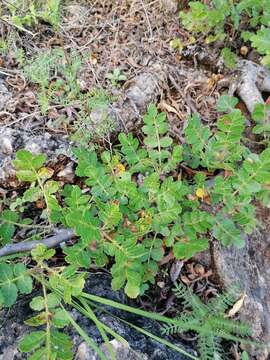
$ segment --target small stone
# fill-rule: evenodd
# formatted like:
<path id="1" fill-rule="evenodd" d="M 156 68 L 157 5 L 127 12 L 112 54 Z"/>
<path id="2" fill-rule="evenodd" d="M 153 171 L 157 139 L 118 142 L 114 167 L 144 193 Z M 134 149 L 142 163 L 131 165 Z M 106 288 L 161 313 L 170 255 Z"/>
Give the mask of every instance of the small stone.
<path id="1" fill-rule="evenodd" d="M 82 342 L 78 347 L 77 352 L 75 358 L 75 360 L 94 360 L 95 358 L 95 354 L 93 352 L 88 346 L 86 342 Z"/>
<path id="2" fill-rule="evenodd" d="M 4 136 L 0 138 L 0 150 L 3 154 L 7 155 L 11 155 L 13 151 L 12 141 L 10 137 Z"/>
<path id="3" fill-rule="evenodd" d="M 17 354 L 18 354 L 18 348 L 17 350 L 16 346 L 11 346 L 7 348 L 5 352 L 1 355 L 0 356 L 0 360 L 13 360 L 15 359 Z"/>
<path id="4" fill-rule="evenodd" d="M 149 360 L 148 356 L 138 351 L 138 352 L 131 349 L 128 344 L 124 344 L 119 341 L 115 339 L 110 341 L 111 347 L 115 354 L 116 360 Z M 99 360 L 99 355 L 93 351 L 95 350 L 90 349 L 86 343 L 87 342 L 82 342 L 79 346 L 74 360 Z M 111 360 L 112 358 L 108 349 L 107 345 L 105 343 L 101 344 L 100 349 L 104 354 L 107 360 Z"/>
<path id="5" fill-rule="evenodd" d="M 42 150 L 40 146 L 41 145 L 36 144 L 38 143 L 32 142 L 28 142 L 30 143 L 26 144 L 25 149 L 29 151 L 33 154 L 38 154 L 42 152 Z"/>
<path id="6" fill-rule="evenodd" d="M 182 268 L 184 264 L 184 261 L 178 260 L 179 261 L 175 261 L 172 265 L 170 271 L 170 277 L 171 281 L 175 282 L 178 279 L 181 272 Z"/>

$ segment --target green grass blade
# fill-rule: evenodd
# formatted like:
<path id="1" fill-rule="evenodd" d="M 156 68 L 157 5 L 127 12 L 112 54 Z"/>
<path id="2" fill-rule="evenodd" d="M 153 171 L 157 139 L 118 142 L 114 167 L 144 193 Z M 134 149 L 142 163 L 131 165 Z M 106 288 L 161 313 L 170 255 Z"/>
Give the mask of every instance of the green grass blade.
<path id="1" fill-rule="evenodd" d="M 97 345 L 86 333 L 74 320 L 67 310 L 66 312 L 65 307 L 61 306 L 66 315 L 69 319 L 72 325 L 78 333 L 86 342 L 99 356 L 101 360 L 108 360 L 104 354 Z"/>

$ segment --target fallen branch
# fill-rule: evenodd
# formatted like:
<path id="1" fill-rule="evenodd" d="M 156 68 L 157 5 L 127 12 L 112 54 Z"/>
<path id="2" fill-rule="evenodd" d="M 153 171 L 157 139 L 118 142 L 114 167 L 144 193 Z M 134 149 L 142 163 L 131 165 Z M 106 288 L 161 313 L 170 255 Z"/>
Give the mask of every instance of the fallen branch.
<path id="1" fill-rule="evenodd" d="M 38 244 L 42 244 L 46 246 L 48 248 L 53 248 L 60 244 L 62 242 L 69 240 L 75 235 L 73 230 L 71 229 L 60 230 L 56 235 L 41 240 L 37 240 L 22 242 L 14 244 L 10 244 L 3 246 L 5 247 L 0 248 L 0 257 L 1 257 L 17 253 L 26 252 L 28 252 L 34 249 Z"/>

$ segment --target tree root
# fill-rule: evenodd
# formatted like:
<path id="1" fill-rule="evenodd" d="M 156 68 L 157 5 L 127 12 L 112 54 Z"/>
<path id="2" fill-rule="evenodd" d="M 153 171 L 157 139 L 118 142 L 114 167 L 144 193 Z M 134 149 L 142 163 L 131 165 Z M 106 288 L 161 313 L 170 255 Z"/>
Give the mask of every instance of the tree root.
<path id="1" fill-rule="evenodd" d="M 248 60 L 240 60 L 237 65 L 236 75 L 236 79 L 230 84 L 229 94 L 232 95 L 236 92 L 245 104 L 249 112 L 252 113 L 256 104 L 260 103 L 264 103 L 262 92 L 270 92 L 270 73 L 265 67 Z M 270 122 L 270 112 L 268 116 Z"/>
<path id="2" fill-rule="evenodd" d="M 46 246 L 48 248 L 53 248 L 60 244 L 61 243 L 69 240 L 75 235 L 73 230 L 71 229 L 63 229 L 65 230 L 60 230 L 56 235 L 40 240 L 38 240 L 22 242 L 14 244 L 9 244 L 1 248 L 0 249 L 0 257 L 11 255 L 17 253 L 29 252 L 30 251 L 34 249 L 38 244 L 42 244 Z"/>

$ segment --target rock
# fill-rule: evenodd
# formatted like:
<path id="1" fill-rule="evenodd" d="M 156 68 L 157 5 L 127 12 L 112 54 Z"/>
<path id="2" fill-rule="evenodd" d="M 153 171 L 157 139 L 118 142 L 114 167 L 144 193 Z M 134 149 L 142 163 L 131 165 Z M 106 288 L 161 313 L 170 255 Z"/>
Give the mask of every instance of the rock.
<path id="1" fill-rule="evenodd" d="M 221 282 L 225 287 L 229 287 L 234 283 L 238 283 L 246 294 L 244 303 L 239 313 L 240 319 L 250 324 L 253 334 L 253 339 L 266 344 L 270 344 L 270 209 L 264 210 L 263 217 L 261 213 L 262 211 L 260 208 L 257 216 L 265 225 L 265 229 L 253 233 L 248 239 L 244 248 L 239 250 L 234 247 L 222 247 L 218 244 L 215 244 L 212 256 L 215 270 Z M 254 359 L 262 360 L 266 360 L 268 355 L 267 351 L 260 349 L 250 351 Z"/>
<path id="2" fill-rule="evenodd" d="M 0 355 L 0 360 L 14 360 L 17 354 L 18 354 L 18 350 L 15 345 L 15 347 L 13 346 L 11 346 L 7 348 L 3 354 L 4 355 Z"/>
<path id="3" fill-rule="evenodd" d="M 20 149 L 26 149 L 30 151 L 34 154 L 43 153 L 47 156 L 48 160 L 57 161 L 58 155 L 63 154 L 70 155 L 70 144 L 67 138 L 53 135 L 47 132 L 43 132 L 42 134 L 36 134 L 26 131 L 23 129 L 13 129 L 8 127 L 6 128 L 0 129 L 0 187 L 10 189 L 14 188 L 20 185 L 20 183 L 16 178 L 15 171 L 13 167 L 12 162 L 16 155 L 16 152 Z M 72 177 L 70 173 L 68 177 Z"/>
<path id="4" fill-rule="evenodd" d="M 6 105 L 9 99 L 10 100 L 12 96 L 12 95 L 4 84 L 4 82 L 0 77 L 0 111 L 2 111 L 6 109 Z"/>
<path id="5" fill-rule="evenodd" d="M 116 360 L 147 360 L 149 359 L 147 355 L 143 354 L 139 351 L 137 352 L 133 350 L 128 346 L 123 345 L 122 343 L 114 339 L 114 340 L 110 341 L 111 346 L 116 358 Z M 88 345 L 84 342 L 83 342 L 79 345 L 75 358 L 75 360 L 99 360 L 99 358 L 98 354 L 88 347 Z M 100 346 L 100 350 L 104 353 L 107 359 L 110 360 L 112 359 L 109 350 L 108 352 L 108 348 L 105 343 Z"/>
<path id="6" fill-rule="evenodd" d="M 11 155 L 13 151 L 12 141 L 11 141 L 10 137 L 5 136 L 1 136 L 3 137 L 0 137 L 0 150 L 3 154 L 7 155 Z"/>

